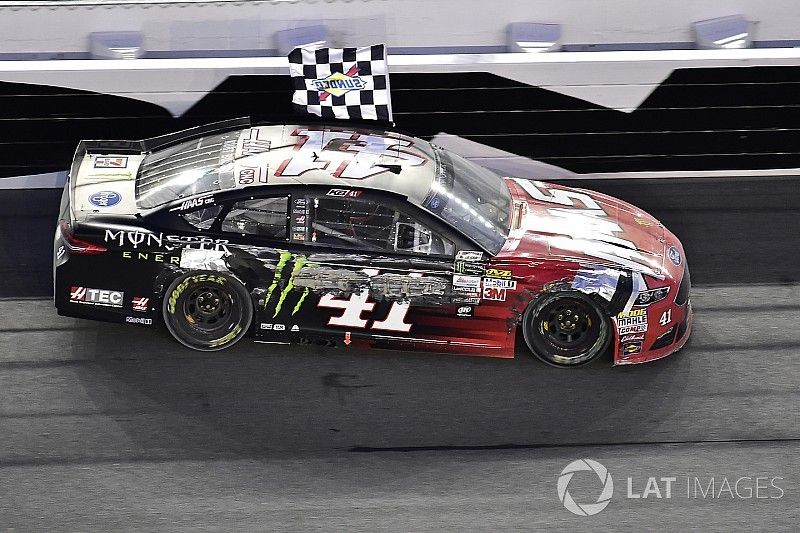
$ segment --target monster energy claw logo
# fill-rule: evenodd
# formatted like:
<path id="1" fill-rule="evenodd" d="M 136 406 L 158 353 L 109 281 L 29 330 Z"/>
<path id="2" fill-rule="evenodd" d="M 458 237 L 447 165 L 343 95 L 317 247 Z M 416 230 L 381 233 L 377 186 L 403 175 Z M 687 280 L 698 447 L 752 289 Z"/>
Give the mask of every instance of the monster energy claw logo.
<path id="1" fill-rule="evenodd" d="M 274 309 L 273 318 L 277 317 L 283 307 L 283 305 L 290 292 L 295 288 L 294 282 L 298 274 L 305 266 L 309 265 L 306 256 L 302 255 L 296 255 L 284 250 L 279 250 L 279 255 L 272 281 L 267 290 L 266 296 L 264 297 L 263 304 L 264 310 L 268 307 L 273 294 L 281 283 L 281 279 L 287 268 L 288 263 L 293 260 L 294 264 L 292 266 L 288 279 L 280 292 Z M 300 309 L 310 291 L 307 286 L 293 308 L 291 315 L 295 315 Z"/>

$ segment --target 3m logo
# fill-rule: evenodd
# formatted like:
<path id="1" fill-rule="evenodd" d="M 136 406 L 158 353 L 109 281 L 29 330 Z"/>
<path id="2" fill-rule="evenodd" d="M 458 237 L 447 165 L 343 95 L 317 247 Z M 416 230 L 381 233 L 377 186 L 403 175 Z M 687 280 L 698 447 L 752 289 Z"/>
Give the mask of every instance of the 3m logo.
<path id="1" fill-rule="evenodd" d="M 487 300 L 505 301 L 507 297 L 507 289 L 503 288 L 491 287 L 486 287 L 483 292 L 483 298 Z"/>
<path id="2" fill-rule="evenodd" d="M 70 301 L 74 303 L 112 307 L 122 307 L 124 299 L 124 292 L 80 287 L 71 287 L 70 296 Z"/>

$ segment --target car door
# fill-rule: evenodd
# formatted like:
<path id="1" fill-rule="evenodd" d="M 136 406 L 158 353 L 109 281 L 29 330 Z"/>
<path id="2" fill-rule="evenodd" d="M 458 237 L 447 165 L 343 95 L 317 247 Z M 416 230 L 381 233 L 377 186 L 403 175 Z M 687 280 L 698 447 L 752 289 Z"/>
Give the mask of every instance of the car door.
<path id="1" fill-rule="evenodd" d="M 323 339 L 346 345 L 358 340 L 385 345 L 397 340 L 410 339 L 428 327 L 425 318 L 452 304 L 452 279 L 456 243 L 447 235 L 431 229 L 404 210 L 401 202 L 375 192 L 325 187 L 293 194 L 288 215 L 289 241 L 285 249 L 278 250 L 277 262 L 272 269 L 272 278 L 259 292 L 258 334 L 275 338 L 286 335 L 306 339 Z"/>

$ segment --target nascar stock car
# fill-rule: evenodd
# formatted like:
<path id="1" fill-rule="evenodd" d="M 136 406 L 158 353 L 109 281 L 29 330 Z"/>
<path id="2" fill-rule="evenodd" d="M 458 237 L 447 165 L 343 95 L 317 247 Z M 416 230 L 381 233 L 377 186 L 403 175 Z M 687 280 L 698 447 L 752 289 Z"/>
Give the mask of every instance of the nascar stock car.
<path id="1" fill-rule="evenodd" d="M 681 348 L 691 333 L 690 279 L 681 243 L 653 217 L 622 201 L 598 193 L 536 181 L 503 177 L 426 141 L 395 132 L 327 125 L 254 125 L 242 118 L 143 141 L 84 141 L 79 145 L 62 197 L 54 247 L 54 296 L 59 315 L 155 327 L 163 324 L 181 344 L 200 351 L 227 349 L 246 335 L 267 342 L 413 349 L 513 358 L 518 343 L 552 366 L 575 366 L 612 351 L 614 364 L 641 363 L 666 356 Z"/>

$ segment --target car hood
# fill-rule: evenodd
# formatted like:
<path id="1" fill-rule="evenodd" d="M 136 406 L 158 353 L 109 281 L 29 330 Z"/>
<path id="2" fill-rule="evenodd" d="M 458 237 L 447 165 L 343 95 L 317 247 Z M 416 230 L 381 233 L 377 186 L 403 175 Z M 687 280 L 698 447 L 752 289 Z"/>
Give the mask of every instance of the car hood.
<path id="1" fill-rule="evenodd" d="M 657 277 L 664 277 L 665 228 L 654 217 L 632 205 L 618 199 L 596 192 L 536 181 L 514 179 L 507 181 L 514 200 L 514 218 L 507 245 L 500 254 L 515 256 L 529 256 L 546 255 L 550 258 L 562 258 L 566 260 L 592 261 L 630 269 Z"/>

